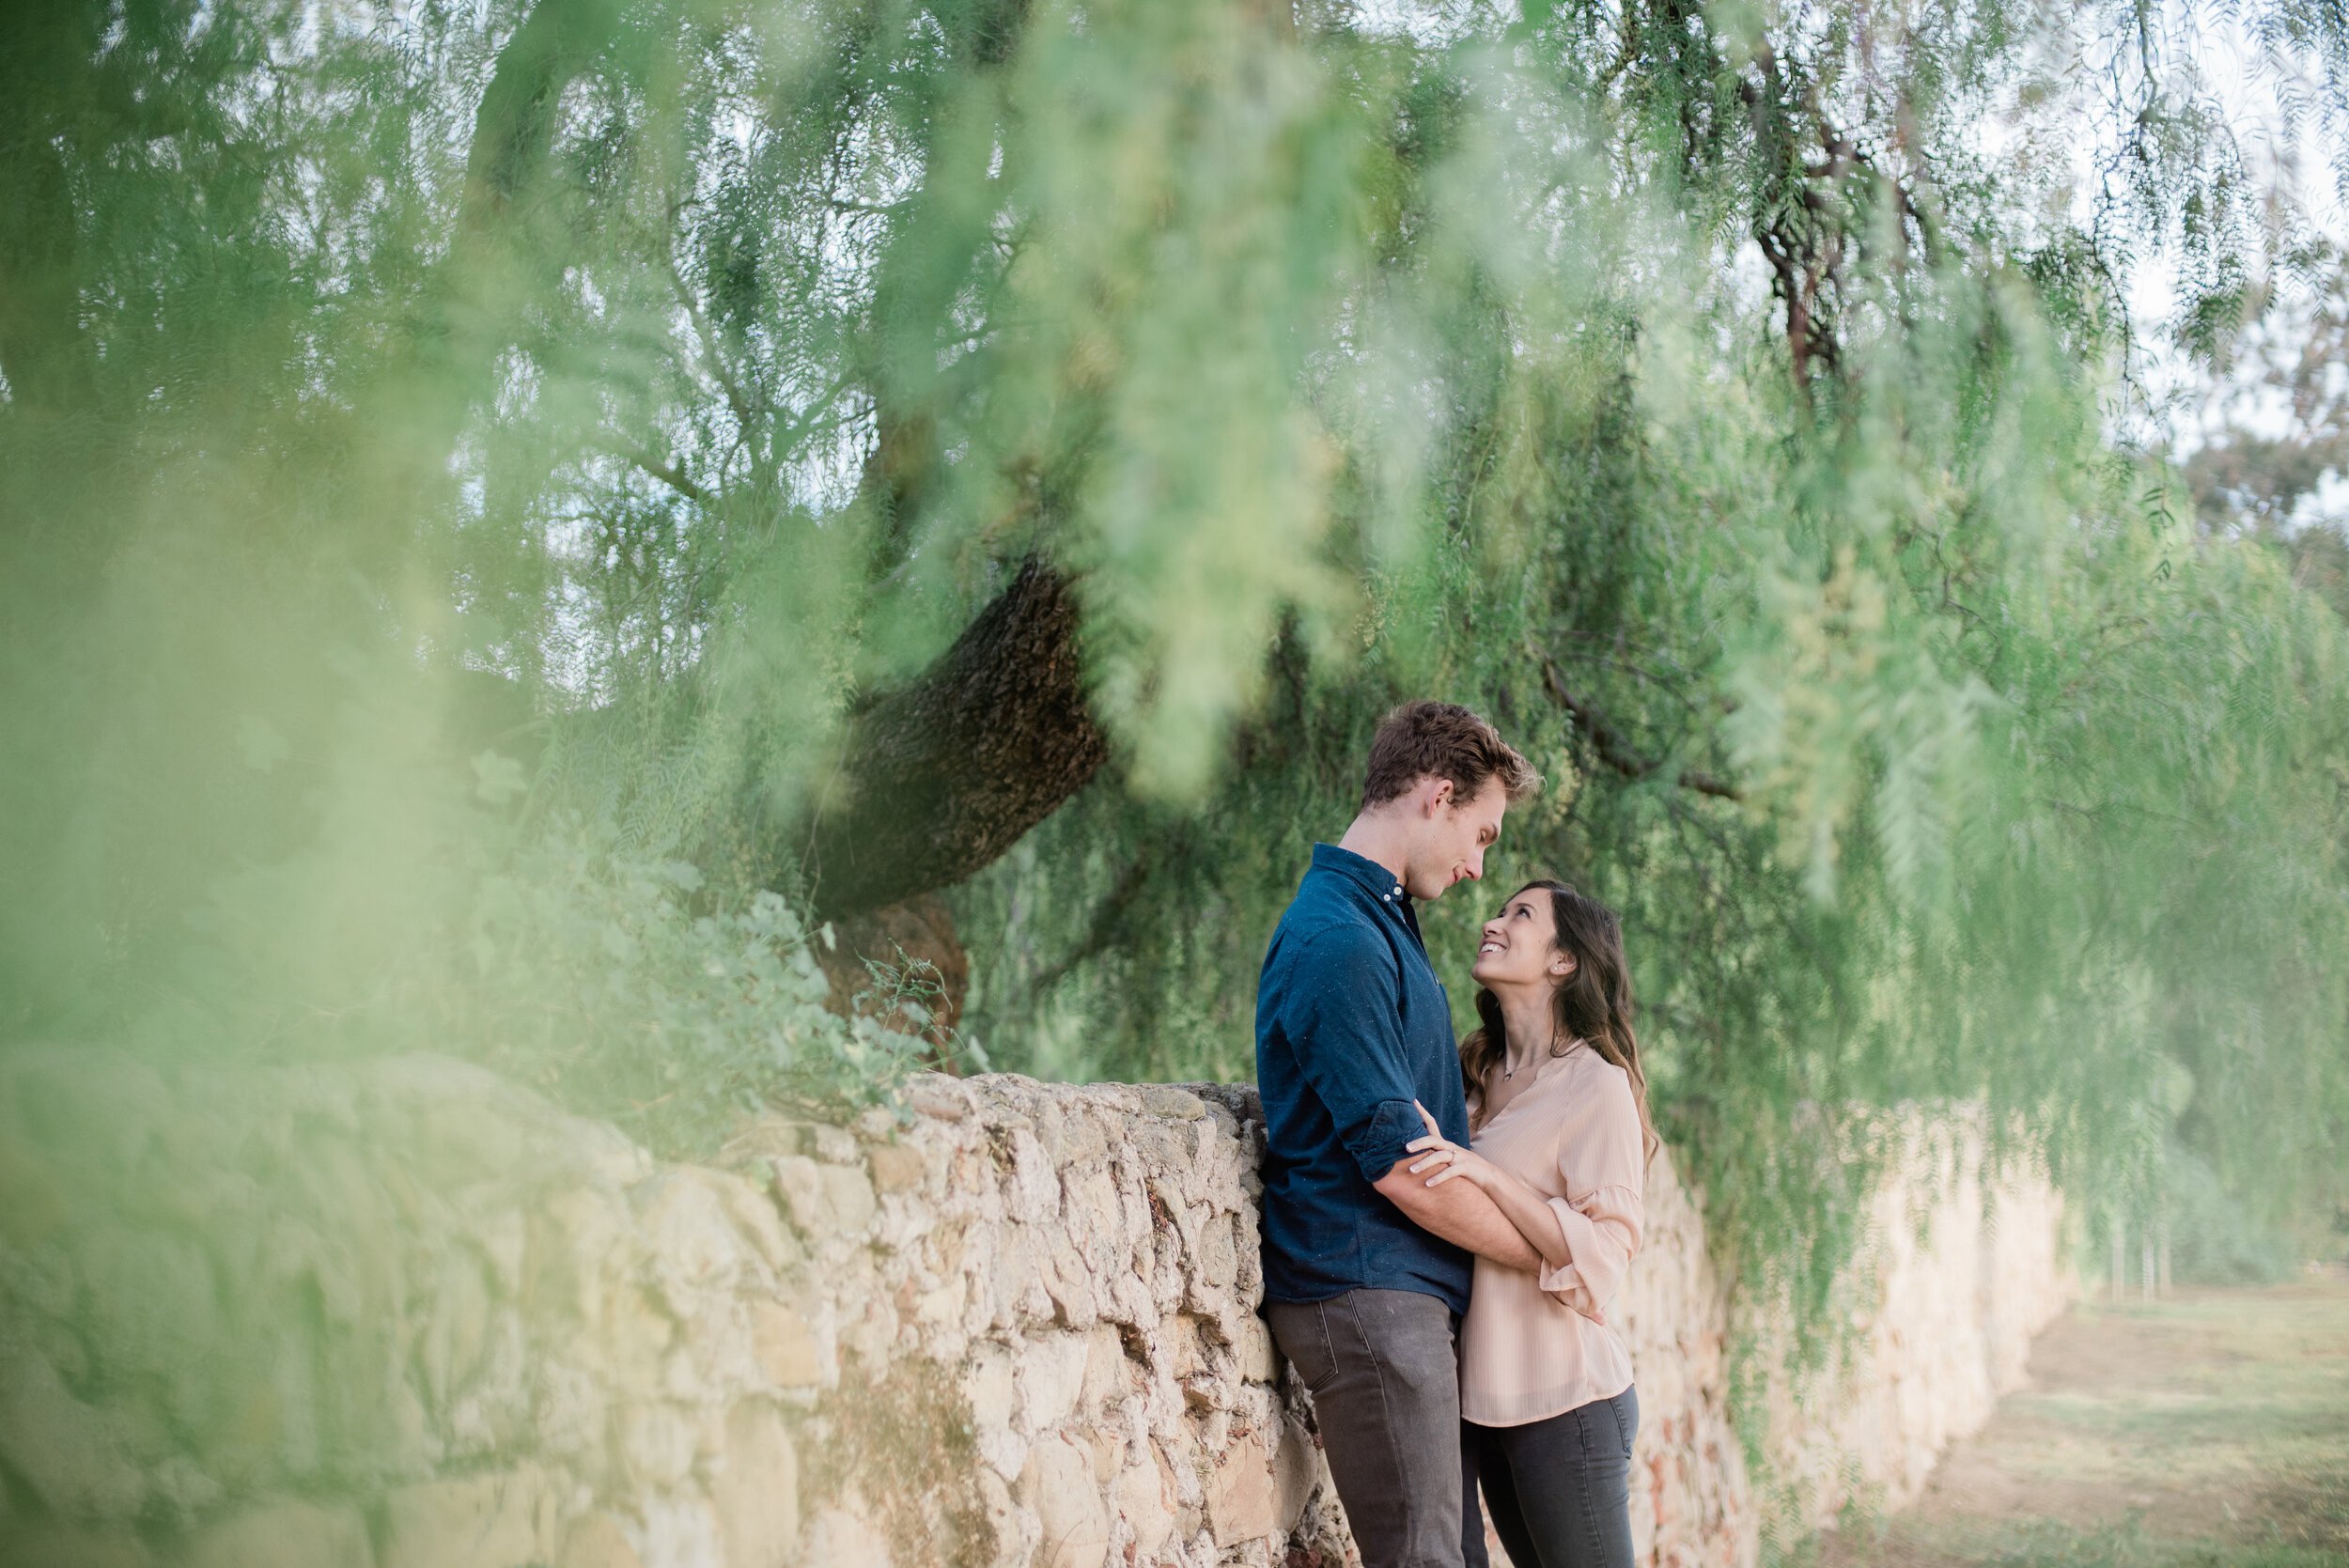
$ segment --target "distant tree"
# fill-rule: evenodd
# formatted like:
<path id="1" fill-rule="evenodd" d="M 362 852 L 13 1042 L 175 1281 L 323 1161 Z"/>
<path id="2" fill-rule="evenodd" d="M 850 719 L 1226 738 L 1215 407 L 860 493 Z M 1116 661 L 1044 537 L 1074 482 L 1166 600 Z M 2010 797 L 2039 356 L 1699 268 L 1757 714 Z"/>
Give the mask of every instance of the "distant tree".
<path id="1" fill-rule="evenodd" d="M 2313 505 L 2327 482 L 2349 480 L 2349 260 L 2333 245 L 2315 245 L 2281 281 L 2281 297 L 2260 315 L 2219 382 L 2218 427 L 2185 462 L 2201 522 L 2215 532 L 2247 534 L 2270 545 L 2289 563 L 2293 578 L 2349 617 L 2349 513 L 2326 516 Z"/>

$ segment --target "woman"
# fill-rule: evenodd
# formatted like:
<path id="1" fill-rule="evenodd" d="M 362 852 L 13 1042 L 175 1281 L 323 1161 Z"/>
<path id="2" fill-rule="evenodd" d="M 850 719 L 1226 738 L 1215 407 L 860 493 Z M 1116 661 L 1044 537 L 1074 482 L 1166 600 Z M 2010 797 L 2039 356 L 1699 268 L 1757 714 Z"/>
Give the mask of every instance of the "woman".
<path id="1" fill-rule="evenodd" d="M 1602 1315 L 1641 1241 L 1643 1169 L 1657 1142 L 1648 1118 L 1619 922 L 1602 904 L 1546 879 L 1522 888 L 1484 928 L 1474 969 L 1481 1027 L 1459 1046 L 1472 1135 L 1469 1148 L 1445 1141 L 1430 1119 L 1428 1136 L 1408 1145 L 1430 1184 L 1461 1177 L 1483 1187 L 1547 1264 L 1536 1276 L 1478 1257 L 1470 1311 L 1461 1327 L 1465 1560 L 1474 1568 L 1487 1561 L 1474 1496 L 1480 1482 L 1495 1528 L 1516 1568 L 1632 1568 L 1626 1479 L 1638 1412 L 1627 1349 Z"/>

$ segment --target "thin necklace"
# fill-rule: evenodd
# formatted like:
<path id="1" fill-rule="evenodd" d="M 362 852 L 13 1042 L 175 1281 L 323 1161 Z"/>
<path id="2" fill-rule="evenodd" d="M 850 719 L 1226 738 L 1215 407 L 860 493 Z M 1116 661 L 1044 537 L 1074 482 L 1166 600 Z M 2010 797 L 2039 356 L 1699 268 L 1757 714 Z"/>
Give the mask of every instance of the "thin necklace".
<path id="1" fill-rule="evenodd" d="M 1503 1070 L 1504 1080 L 1514 1079 L 1515 1066 L 1509 1064 L 1506 1054 L 1504 1052 Z M 1550 1043 L 1553 1051 L 1557 1041 L 1557 1036 L 1553 1033 Z"/>

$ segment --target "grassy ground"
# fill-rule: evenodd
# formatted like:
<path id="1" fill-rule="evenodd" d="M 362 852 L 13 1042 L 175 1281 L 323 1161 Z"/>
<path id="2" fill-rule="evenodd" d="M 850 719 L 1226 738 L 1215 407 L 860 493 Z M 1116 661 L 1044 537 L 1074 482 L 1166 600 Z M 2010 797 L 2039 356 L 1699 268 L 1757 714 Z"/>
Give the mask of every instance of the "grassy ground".
<path id="1" fill-rule="evenodd" d="M 2337 1275 L 2261 1290 L 2187 1290 L 2155 1305 L 2080 1306 L 2034 1345 L 2029 1388 L 2008 1398 L 1987 1428 L 1950 1451 L 1921 1498 L 1891 1517 L 1852 1518 L 1797 1555 L 1822 1568 L 2310 1568 L 2349 1566 L 2349 1279 Z"/>

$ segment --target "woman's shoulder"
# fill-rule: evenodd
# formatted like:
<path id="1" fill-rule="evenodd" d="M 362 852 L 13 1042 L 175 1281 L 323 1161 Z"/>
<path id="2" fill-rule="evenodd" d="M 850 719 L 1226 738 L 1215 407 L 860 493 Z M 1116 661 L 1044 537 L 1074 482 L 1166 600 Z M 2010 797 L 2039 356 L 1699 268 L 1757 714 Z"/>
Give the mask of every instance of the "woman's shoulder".
<path id="1" fill-rule="evenodd" d="M 1630 1079 L 1626 1070 L 1600 1054 L 1596 1048 L 1586 1042 L 1569 1053 L 1569 1063 L 1579 1088 L 1606 1093 L 1619 1088 L 1626 1094 L 1630 1094 Z"/>
<path id="2" fill-rule="evenodd" d="M 1603 1114 L 1624 1113 L 1637 1118 L 1636 1096 L 1628 1072 L 1586 1045 L 1573 1052 L 1574 1074 L 1567 1090 L 1573 1099 Z"/>
<path id="3" fill-rule="evenodd" d="M 1622 1185 L 1637 1190 L 1644 1159 L 1644 1131 L 1637 1097 L 1627 1070 L 1586 1048 L 1574 1054 L 1584 1059 L 1569 1091 L 1571 1110 L 1567 1118 L 1575 1131 L 1562 1145 L 1562 1157 L 1572 1164 L 1568 1181 L 1589 1187 Z"/>

